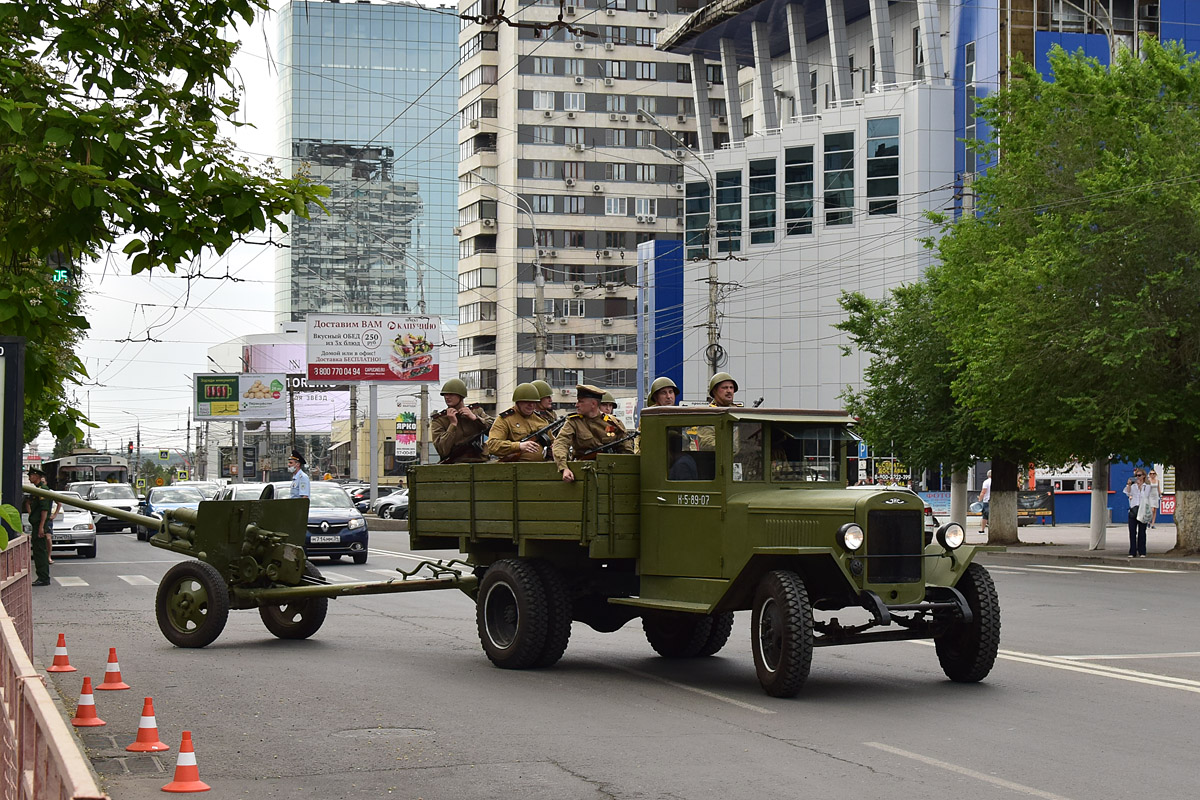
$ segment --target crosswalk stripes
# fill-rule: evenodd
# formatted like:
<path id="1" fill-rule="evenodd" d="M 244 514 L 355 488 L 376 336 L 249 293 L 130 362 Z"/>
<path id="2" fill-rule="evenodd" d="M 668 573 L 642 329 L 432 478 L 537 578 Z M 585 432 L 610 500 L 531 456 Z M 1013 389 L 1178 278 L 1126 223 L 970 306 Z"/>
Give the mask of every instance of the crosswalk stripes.
<path id="1" fill-rule="evenodd" d="M 85 587 L 89 585 L 86 581 L 79 577 L 67 576 L 52 577 L 52 580 L 60 586 L 67 587 Z"/>
<path id="2" fill-rule="evenodd" d="M 997 574 L 1024 575 L 1046 574 L 1067 575 L 1091 574 L 1116 575 L 1149 574 L 1181 574 L 1189 571 L 1187 570 L 1095 564 L 1082 565 L 1038 564 L 1030 564 L 1021 566 L 1004 564 L 1006 565 L 987 565 L 988 571 Z"/>
<path id="3" fill-rule="evenodd" d="M 119 579 L 133 586 L 158 586 L 157 582 L 143 575 L 118 575 Z"/>

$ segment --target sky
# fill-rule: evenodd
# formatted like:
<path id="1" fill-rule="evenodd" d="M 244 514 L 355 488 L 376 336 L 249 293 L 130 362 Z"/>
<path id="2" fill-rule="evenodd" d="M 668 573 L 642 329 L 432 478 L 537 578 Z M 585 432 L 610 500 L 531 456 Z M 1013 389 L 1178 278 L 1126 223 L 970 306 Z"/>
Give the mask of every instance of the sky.
<path id="1" fill-rule="evenodd" d="M 272 332 L 274 319 L 274 248 L 238 243 L 221 258 L 210 252 L 200 259 L 198 267 L 183 265 L 174 275 L 164 272 L 132 276 L 118 244 L 108 262 L 87 265 L 86 315 L 92 328 L 78 350 L 90 377 L 80 386 L 70 388 L 68 395 L 99 427 L 91 431 L 91 445 L 97 449 L 116 448 L 135 438 L 139 425 L 143 449 L 184 448 L 188 443 L 187 427 L 192 373 L 208 371 L 207 348 L 240 335 Z M 267 58 L 268 46 L 275 51 L 275 13 L 238 32 L 243 45 L 234 67 L 245 88 L 242 119 L 256 126 L 227 131 L 245 156 L 257 163 L 277 150 L 275 142 L 276 71 Z M 186 279 L 183 275 L 197 271 L 206 276 L 233 276 L 238 280 Z M 44 432 L 38 439 L 39 451 L 49 453 L 54 439 Z M 273 9 L 283 5 L 273 0 Z"/>

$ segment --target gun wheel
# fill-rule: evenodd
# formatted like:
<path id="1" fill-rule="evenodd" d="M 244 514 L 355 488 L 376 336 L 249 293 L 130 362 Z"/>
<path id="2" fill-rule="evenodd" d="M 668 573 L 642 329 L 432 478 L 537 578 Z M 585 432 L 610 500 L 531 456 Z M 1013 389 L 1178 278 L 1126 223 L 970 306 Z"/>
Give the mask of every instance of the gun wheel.
<path id="1" fill-rule="evenodd" d="M 751 621 L 753 657 L 760 684 L 767 694 L 777 697 L 792 697 L 798 693 L 809 675 L 814 644 L 814 624 L 812 607 L 803 581 L 794 571 L 776 570 L 763 577 L 756 590 Z"/>
<path id="2" fill-rule="evenodd" d="M 496 666 L 507 669 L 523 669 L 535 666 L 543 655 L 547 638 L 548 610 L 543 583 L 535 567 L 525 559 L 503 559 L 492 564 L 485 573 L 478 590 L 477 611 L 477 624 L 480 641 L 487 656 Z"/>
<path id="3" fill-rule="evenodd" d="M 950 680 L 957 682 L 978 682 L 990 673 L 997 655 L 1000 635 L 1000 613 L 998 597 L 993 580 L 985 568 L 977 563 L 971 563 L 956 586 L 965 598 L 972 613 L 972 620 L 970 624 L 957 623 L 945 633 L 935 638 L 935 649 L 944 672 Z"/>
<path id="4" fill-rule="evenodd" d="M 305 639 L 316 633 L 321 627 L 326 618 L 328 603 L 328 597 L 312 597 L 291 601 L 281 605 L 263 605 L 259 607 L 260 616 L 266 628 L 275 636 L 282 639 Z M 305 583 L 325 583 L 320 571 L 310 562 L 306 562 L 304 571 Z"/>
<path id="5" fill-rule="evenodd" d="M 227 621 L 230 605 L 226 581 L 212 565 L 198 561 L 188 561 L 177 564 L 168 570 L 160 583 L 156 596 L 156 616 L 161 632 L 175 646 L 197 648 L 207 646 L 220 635 Z"/>

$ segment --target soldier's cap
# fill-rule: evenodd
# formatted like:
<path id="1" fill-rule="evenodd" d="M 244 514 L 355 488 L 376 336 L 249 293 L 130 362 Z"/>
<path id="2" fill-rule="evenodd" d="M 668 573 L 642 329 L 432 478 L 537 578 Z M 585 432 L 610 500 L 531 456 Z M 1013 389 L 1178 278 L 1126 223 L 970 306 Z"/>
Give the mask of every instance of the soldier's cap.
<path id="1" fill-rule="evenodd" d="M 577 395 L 580 399 L 593 398 L 599 401 L 603 399 L 604 390 L 590 385 L 580 384 L 576 386 Z"/>
<path id="2" fill-rule="evenodd" d="M 297 461 L 302 465 L 306 465 L 306 460 L 302 454 L 297 450 L 293 450 L 289 459 L 293 459 Z"/>
<path id="3" fill-rule="evenodd" d="M 28 475 L 32 476 L 36 475 L 41 476 L 45 475 L 44 471 L 43 471 L 38 468 L 34 467 L 30 467 L 28 470 Z"/>

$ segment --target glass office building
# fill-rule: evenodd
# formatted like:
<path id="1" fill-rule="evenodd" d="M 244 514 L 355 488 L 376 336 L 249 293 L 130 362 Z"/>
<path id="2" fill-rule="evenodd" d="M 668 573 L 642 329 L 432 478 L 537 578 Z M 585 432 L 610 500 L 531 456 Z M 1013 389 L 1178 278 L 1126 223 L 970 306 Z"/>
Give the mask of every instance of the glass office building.
<path id="1" fill-rule="evenodd" d="M 276 322 L 302 322 L 308 313 L 426 314 L 457 317 L 457 243 L 453 235 L 457 209 L 457 130 L 451 121 L 456 114 L 458 95 L 458 22 L 453 11 L 371 3 L 295 2 L 285 4 L 279 18 L 280 145 L 284 162 L 331 188 L 327 214 L 315 208 L 311 219 L 293 218 L 287 247 L 278 251 L 276 271 Z"/>

